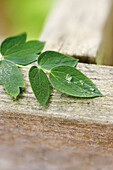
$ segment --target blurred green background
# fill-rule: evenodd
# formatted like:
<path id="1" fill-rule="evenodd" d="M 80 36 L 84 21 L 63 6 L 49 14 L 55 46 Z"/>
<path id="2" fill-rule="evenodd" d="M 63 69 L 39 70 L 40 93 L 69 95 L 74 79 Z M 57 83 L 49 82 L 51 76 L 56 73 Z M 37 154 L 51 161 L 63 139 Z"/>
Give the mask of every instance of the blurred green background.
<path id="1" fill-rule="evenodd" d="M 0 34 L 2 34 L 4 36 L 15 35 L 22 32 L 27 32 L 28 36 L 28 39 L 34 39 L 38 38 L 43 27 L 44 23 L 45 20 L 49 12 L 53 5 L 54 0 L 0 0 L 0 28 L 1 26 Z"/>

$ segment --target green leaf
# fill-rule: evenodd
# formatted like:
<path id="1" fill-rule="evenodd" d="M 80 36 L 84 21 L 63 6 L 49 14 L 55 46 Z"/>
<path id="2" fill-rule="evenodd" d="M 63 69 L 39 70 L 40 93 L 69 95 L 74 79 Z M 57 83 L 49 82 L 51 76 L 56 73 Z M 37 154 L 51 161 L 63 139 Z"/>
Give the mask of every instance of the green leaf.
<path id="1" fill-rule="evenodd" d="M 61 65 L 66 65 L 73 66 L 73 67 L 77 65 L 78 61 L 78 59 L 75 59 L 71 57 L 65 55 L 58 52 L 52 51 L 47 51 L 43 53 L 38 57 L 38 65 L 44 69 L 49 70 L 51 70 L 53 67 Z"/>
<path id="2" fill-rule="evenodd" d="M 42 70 L 35 66 L 32 66 L 29 72 L 29 78 L 32 89 L 35 95 L 35 96 L 39 102 L 42 106 L 46 106 L 45 105 L 47 102 L 50 96 L 50 86 L 49 81 L 46 75 L 43 71 L 44 70 Z"/>
<path id="3" fill-rule="evenodd" d="M 27 33 L 24 33 L 17 36 L 11 37 L 10 37 L 4 40 L 1 45 L 1 51 L 2 55 L 7 55 L 9 50 L 12 50 L 10 49 L 14 48 L 12 49 L 17 48 L 15 47 L 21 44 L 25 43 L 27 35 L 25 34 Z"/>
<path id="4" fill-rule="evenodd" d="M 25 84 L 22 76 L 20 71 L 17 66 L 13 63 L 9 61 L 3 60 L 4 61 L 0 61 L 0 84 L 4 86 L 4 87 L 7 92 L 7 93 L 16 98 L 19 94 L 20 92 L 20 87 L 25 87 Z"/>
<path id="5" fill-rule="evenodd" d="M 103 96 L 90 79 L 85 76 L 85 75 L 75 68 L 70 66 L 59 66 L 55 67 L 51 70 L 49 76 L 51 84 L 52 82 L 53 87 L 57 89 L 59 91 L 66 94 L 77 97 L 86 97 L 84 98 L 94 97 Z"/>
<path id="6" fill-rule="evenodd" d="M 37 54 L 41 52 L 43 50 L 45 43 L 46 42 L 41 42 L 36 40 L 34 41 L 29 41 L 21 45 L 16 46 L 15 48 L 9 49 L 8 53 L 5 55 L 4 59 L 11 61 L 12 61 L 17 64 L 22 65 L 27 65 L 37 60 L 38 56 Z"/>

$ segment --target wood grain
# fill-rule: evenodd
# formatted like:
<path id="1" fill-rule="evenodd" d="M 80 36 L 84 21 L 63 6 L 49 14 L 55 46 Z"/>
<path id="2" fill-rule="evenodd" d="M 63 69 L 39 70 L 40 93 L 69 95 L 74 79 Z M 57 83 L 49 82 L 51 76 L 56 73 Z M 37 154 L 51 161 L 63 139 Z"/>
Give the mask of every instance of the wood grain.
<path id="1" fill-rule="evenodd" d="M 90 78 L 97 86 L 106 97 L 95 98 L 91 99 L 81 99 L 67 96 L 51 88 L 51 96 L 47 105 L 44 109 L 39 105 L 34 96 L 28 81 L 28 70 L 22 69 L 22 73 L 26 82 L 26 89 L 21 91 L 20 96 L 16 100 L 9 96 L 4 90 L 2 86 L 0 86 L 0 170 L 32 170 L 30 169 L 37 170 L 70 170 L 68 169 L 76 170 L 74 169 L 83 170 L 98 170 L 96 169 L 105 170 L 112 170 L 113 164 L 113 109 L 112 105 L 113 101 L 113 82 L 112 78 L 113 72 L 113 67 L 84 64 L 79 63 L 78 68 Z"/>
<path id="2" fill-rule="evenodd" d="M 102 64 L 113 65 L 113 45 L 112 47 L 113 41 L 113 0 L 78 0 L 60 0 L 50 14 L 48 18 L 43 31 L 42 32 L 40 39 L 46 41 L 47 41 L 46 47 L 45 50 L 54 50 L 59 51 L 70 56 L 72 56 L 78 58 L 82 62 L 93 63 Z"/>
<path id="3" fill-rule="evenodd" d="M 113 166 L 113 125 L 105 125 L 89 122 L 82 121 L 70 120 L 59 118 L 36 116 L 38 115 L 17 114 L 9 112 L 5 114 L 1 112 L 0 113 L 0 170 L 31 170 L 29 169 L 38 170 L 70 170 L 68 169 L 76 170 L 74 169 L 83 170 L 112 170 Z"/>
<path id="4" fill-rule="evenodd" d="M 21 89 L 21 93 L 16 100 L 6 93 L 2 86 L 0 86 L 0 170 L 60 170 L 109 170 L 113 170 L 113 67 L 109 66 L 102 66 L 91 64 L 87 64 L 79 63 L 77 67 L 82 72 L 91 79 L 105 96 L 103 97 L 88 99 L 76 98 L 65 95 L 57 91 L 51 87 L 51 94 L 50 99 L 45 108 L 42 108 L 35 98 L 30 86 L 28 78 L 28 70 L 24 69 L 21 69 L 26 85 L 26 89 Z M 59 0 L 58 6 L 53 11 L 49 18 L 42 34 L 41 39 L 47 41 L 46 49 L 59 51 L 71 56 L 79 58 L 81 62 L 96 63 L 95 59 L 98 51 L 98 62 L 106 60 L 105 56 L 112 56 L 112 48 L 105 45 L 105 39 L 108 38 L 106 42 L 112 42 L 111 33 L 112 35 L 112 26 L 110 32 L 112 9 L 110 14 L 112 0 L 101 0 L 97 1 L 93 0 Z M 100 51 L 103 50 L 103 45 L 105 50 L 100 57 Z M 111 63 L 111 57 L 107 60 Z"/>
<path id="5" fill-rule="evenodd" d="M 51 88 L 51 94 L 50 99 L 45 108 L 42 108 L 35 98 L 30 86 L 28 79 L 28 70 L 23 69 L 22 72 L 23 73 L 26 84 L 26 89 L 22 91 L 22 92 L 16 100 L 14 99 L 10 96 L 4 91 L 2 86 L 0 86 L 0 112 L 4 113 L 4 114 L 10 111 L 12 113 L 17 113 L 21 114 L 22 113 L 46 116 L 60 117 L 63 118 L 81 120 L 88 121 L 92 121 L 102 123 L 107 123 L 112 124 L 113 122 L 113 77 L 112 79 L 113 73 L 113 67 L 111 67 L 83 64 L 79 63 L 78 67 L 76 67 L 80 70 L 94 82 L 99 89 L 105 96 L 105 97 L 94 98 L 90 99 L 77 98 L 68 96 L 56 91 L 55 89 Z"/>

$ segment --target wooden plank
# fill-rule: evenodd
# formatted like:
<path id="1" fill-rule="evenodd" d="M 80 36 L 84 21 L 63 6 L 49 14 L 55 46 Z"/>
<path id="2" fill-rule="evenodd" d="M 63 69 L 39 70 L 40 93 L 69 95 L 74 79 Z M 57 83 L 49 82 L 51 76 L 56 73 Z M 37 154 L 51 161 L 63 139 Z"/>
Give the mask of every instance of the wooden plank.
<path id="1" fill-rule="evenodd" d="M 101 43 L 97 52 L 97 55 L 96 60 L 98 64 L 100 64 L 113 65 L 113 3 L 111 9 L 111 10 L 109 14 L 108 20 L 107 20 L 103 30 L 103 35 Z"/>
<path id="2" fill-rule="evenodd" d="M 15 101 L 12 97 L 8 96 L 1 85 L 0 87 L 0 170 L 11 170 L 15 169 L 18 170 L 23 169 L 27 170 L 31 169 L 38 170 L 70 169 L 74 170 L 75 168 L 82 170 L 84 164 L 84 169 L 89 170 L 95 170 L 99 169 L 104 170 L 112 170 L 113 164 L 113 105 L 112 107 L 113 99 L 113 81 L 112 77 L 113 73 L 113 67 L 102 66 L 85 64 L 79 63 L 78 68 L 96 83 L 97 87 L 101 90 L 105 97 L 96 98 L 92 99 L 81 99 L 67 96 L 51 88 L 51 95 L 50 100 L 45 108 L 41 107 L 36 100 L 32 92 L 28 79 L 28 70 L 23 69 L 21 70 L 27 85 L 25 91 L 23 90 L 19 97 Z"/>
<path id="3" fill-rule="evenodd" d="M 96 84 L 99 89 L 105 96 L 106 97 L 102 97 L 90 99 L 85 99 L 72 97 L 68 96 L 56 91 L 55 89 L 51 88 L 51 96 L 49 101 L 45 108 L 42 108 L 38 103 L 35 98 L 30 86 L 28 79 L 28 71 L 24 69 L 22 71 L 26 83 L 26 87 L 25 91 L 22 92 L 19 97 L 15 100 L 11 97 L 4 91 L 2 86 L 0 86 L 0 112 L 4 113 L 5 114 L 10 111 L 12 113 L 18 113 L 33 114 L 45 116 L 61 117 L 62 118 L 81 120 L 88 121 L 92 121 L 102 123 L 107 123 L 112 124 L 113 122 L 113 104 L 112 106 L 113 100 L 113 77 L 112 79 L 113 71 L 113 67 L 99 66 L 95 65 L 91 65 L 79 63 L 78 67 L 77 68 L 83 72 L 86 75 Z"/>
<path id="4" fill-rule="evenodd" d="M 97 1 L 93 0 L 60 0 L 48 18 L 43 31 L 42 32 L 40 39 L 46 41 L 47 41 L 46 47 L 45 50 L 54 50 L 59 51 L 70 56 L 72 56 L 80 59 L 81 62 L 93 63 L 102 64 L 113 65 L 113 45 L 112 47 L 113 41 L 113 0 L 101 0 Z"/>
<path id="5" fill-rule="evenodd" d="M 85 99 L 70 97 L 57 91 L 51 87 L 51 97 L 45 108 L 42 108 L 36 100 L 31 89 L 28 79 L 28 70 L 21 69 L 23 75 L 26 83 L 26 89 L 22 91 L 18 98 L 15 101 L 11 96 L 7 95 L 2 86 L 0 86 L 0 170 L 11 170 L 15 169 L 18 170 L 23 169 L 27 170 L 31 169 L 46 170 L 54 170 L 58 169 L 67 170 L 69 169 L 74 170 L 76 169 L 81 170 L 92 170 L 102 169 L 101 170 L 113 170 L 113 105 L 112 107 L 113 99 L 113 81 L 112 77 L 113 73 L 113 67 L 91 65 L 79 63 L 77 68 L 89 77 L 97 86 L 105 96 L 104 97 L 89 99 Z M 96 20 L 91 21 L 91 19 L 87 20 L 88 24 L 95 23 L 95 27 L 89 28 L 86 37 L 89 37 L 89 42 L 95 41 L 97 46 L 101 46 L 100 42 L 103 36 L 100 36 L 100 32 L 102 33 L 101 25 L 103 27 L 106 16 L 109 12 L 109 3 L 104 0 L 97 1 L 87 0 L 89 6 L 89 10 L 91 13 L 90 7 L 96 6 L 97 2 L 101 6 L 99 15 L 92 15 L 98 19 L 98 27 L 96 24 Z M 57 42 L 54 36 L 52 39 L 52 35 L 57 35 L 54 31 L 58 28 L 48 30 L 48 36 L 46 40 L 48 41 L 46 48 L 53 49 L 63 52 L 69 51 L 71 57 L 78 54 L 74 53 L 71 53 L 71 45 L 75 43 L 73 38 L 75 36 L 74 27 L 73 28 L 71 34 L 66 37 L 71 41 L 67 41 L 65 36 L 59 33 L 60 37 Z M 82 54 L 79 58 L 83 55 L 90 62 L 95 62 L 93 49 L 97 53 L 94 47 L 89 48 L 88 40 L 86 45 L 87 56 L 83 51 Z M 72 11 L 72 17 L 68 20 L 69 25 L 65 30 L 69 29 L 71 24 L 74 20 L 75 7 Z M 69 1 L 65 0 L 69 7 L 71 3 L 75 4 L 75 1 L 79 3 L 82 0 L 74 0 Z M 83 48 L 85 43 L 85 36 L 83 39 L 84 43 L 80 46 Z M 91 39 L 90 36 L 94 31 L 95 35 Z M 63 28 L 59 26 L 61 33 L 63 33 Z M 85 5 L 84 9 L 86 12 L 86 6 L 84 1 L 81 2 Z M 43 31 L 42 40 L 45 37 Z M 97 42 L 99 35 L 100 37 L 100 41 Z M 47 23 L 51 26 L 51 21 Z M 60 24 L 64 25 L 59 19 Z M 71 11 L 66 8 L 67 12 Z M 70 44 L 65 44 L 66 41 Z M 60 2 L 64 4 L 63 0 Z M 47 26 L 45 33 L 49 26 Z M 103 5 L 99 2 L 103 2 Z M 104 7 L 105 13 L 102 7 Z M 85 24 L 84 17 L 82 15 Z M 63 19 L 64 21 L 67 19 L 63 18 Z M 82 33 L 81 35 L 81 41 L 82 39 Z M 55 22 L 57 21 L 54 17 Z"/>
<path id="6" fill-rule="evenodd" d="M 70 120 L 63 119 L 61 118 L 45 117 L 34 115 L 9 113 L 3 114 L 5 113 L 0 112 L 0 170 L 32 170 L 30 169 L 37 170 L 69 170 L 69 169 L 73 170 L 77 169 L 82 170 L 98 170 L 96 169 L 105 170 L 113 170 L 113 130 L 113 125 L 105 125 L 94 123 L 82 121 Z"/>

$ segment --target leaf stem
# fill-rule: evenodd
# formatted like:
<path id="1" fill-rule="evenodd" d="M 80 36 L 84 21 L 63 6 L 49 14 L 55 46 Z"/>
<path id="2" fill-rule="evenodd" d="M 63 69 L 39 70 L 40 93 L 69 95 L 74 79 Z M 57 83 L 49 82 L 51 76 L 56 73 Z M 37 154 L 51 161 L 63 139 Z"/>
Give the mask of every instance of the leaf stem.
<path id="1" fill-rule="evenodd" d="M 21 68 L 30 69 L 30 67 L 26 66 L 24 66 L 16 64 L 17 67 Z M 47 70 L 38 65 L 38 68 L 43 70 L 44 71 L 48 73 L 50 73 L 50 70 Z"/>
<path id="2" fill-rule="evenodd" d="M 16 64 L 17 67 L 22 68 L 30 69 L 30 67 L 26 66 L 24 66 Z"/>
<path id="3" fill-rule="evenodd" d="M 44 71 L 48 73 L 50 73 L 51 70 L 47 70 L 38 65 L 38 68 L 43 70 Z"/>

